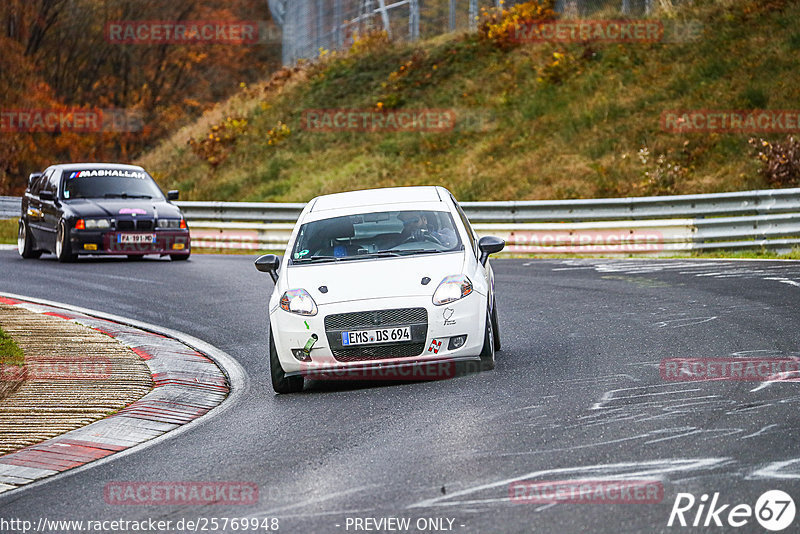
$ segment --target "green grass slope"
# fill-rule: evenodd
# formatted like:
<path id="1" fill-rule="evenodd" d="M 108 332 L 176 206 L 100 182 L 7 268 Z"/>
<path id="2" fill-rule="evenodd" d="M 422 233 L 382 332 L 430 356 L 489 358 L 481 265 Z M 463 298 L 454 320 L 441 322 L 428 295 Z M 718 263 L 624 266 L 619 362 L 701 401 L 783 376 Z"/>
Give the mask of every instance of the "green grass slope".
<path id="1" fill-rule="evenodd" d="M 666 26 L 678 21 L 699 23 L 698 39 L 669 43 L 548 43 L 526 44 L 504 49 L 473 34 L 448 35 L 423 42 L 387 45 L 369 39 L 347 54 L 328 54 L 316 63 L 278 72 L 270 81 L 246 88 L 192 126 L 186 127 L 139 160 L 167 188 L 180 188 L 183 199 L 245 201 L 305 201 L 316 195 L 354 189 L 397 185 L 442 184 L 463 200 L 543 199 L 713 192 L 768 187 L 747 134 L 667 133 L 659 126 L 662 111 L 678 109 L 800 109 L 800 85 L 797 72 L 800 49 L 800 3 L 778 0 L 700 0 L 672 14 L 659 13 Z M 447 132 L 316 132 L 302 128 L 303 110 L 330 108 L 367 109 L 450 109 L 456 113 L 457 127 Z M 779 141 L 785 134 L 760 136 Z"/>

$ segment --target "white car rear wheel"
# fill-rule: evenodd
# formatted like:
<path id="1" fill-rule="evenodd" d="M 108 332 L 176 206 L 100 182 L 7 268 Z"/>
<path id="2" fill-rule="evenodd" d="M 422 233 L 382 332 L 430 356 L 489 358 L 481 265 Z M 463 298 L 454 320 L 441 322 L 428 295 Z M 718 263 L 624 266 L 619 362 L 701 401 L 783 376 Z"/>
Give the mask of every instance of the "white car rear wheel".
<path id="1" fill-rule="evenodd" d="M 485 337 L 483 347 L 480 357 L 481 361 L 481 370 L 483 371 L 495 369 L 495 356 L 494 333 L 492 325 L 492 319 L 487 309 Z"/>

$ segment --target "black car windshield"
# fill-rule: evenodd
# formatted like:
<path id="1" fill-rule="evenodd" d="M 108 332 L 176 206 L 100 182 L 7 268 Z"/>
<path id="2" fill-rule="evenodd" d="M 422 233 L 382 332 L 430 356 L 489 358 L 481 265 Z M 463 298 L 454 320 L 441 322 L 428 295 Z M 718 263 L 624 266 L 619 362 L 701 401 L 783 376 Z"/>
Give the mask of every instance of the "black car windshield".
<path id="1" fill-rule="evenodd" d="M 450 213 L 439 211 L 390 211 L 344 216 L 311 222 L 301 225 L 290 259 L 294 264 L 401 256 L 423 254 L 431 254 L 461 250 L 462 244 Z"/>
<path id="2" fill-rule="evenodd" d="M 75 171 L 65 172 L 63 190 L 63 198 L 67 200 L 81 198 L 146 198 L 163 199 L 164 195 L 148 173 L 113 169 L 98 170 Z"/>

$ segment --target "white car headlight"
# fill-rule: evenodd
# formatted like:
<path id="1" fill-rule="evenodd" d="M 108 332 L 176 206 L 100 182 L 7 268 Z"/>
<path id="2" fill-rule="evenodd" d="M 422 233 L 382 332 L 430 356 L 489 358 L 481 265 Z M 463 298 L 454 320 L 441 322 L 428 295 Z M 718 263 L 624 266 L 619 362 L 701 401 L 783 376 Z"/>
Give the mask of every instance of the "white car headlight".
<path id="1" fill-rule="evenodd" d="M 285 292 L 280 299 L 280 307 L 286 311 L 300 315 L 311 316 L 316 315 L 318 310 L 315 302 L 309 293 L 303 289 L 293 289 Z"/>
<path id="2" fill-rule="evenodd" d="M 446 277 L 442 280 L 434 293 L 432 300 L 434 305 L 442 305 L 450 303 L 465 297 L 473 291 L 473 287 L 471 282 L 467 276 L 461 274 L 457 275 L 451 275 Z"/>
<path id="3" fill-rule="evenodd" d="M 85 219 L 85 229 L 106 229 L 110 227 L 110 223 L 108 219 Z"/>

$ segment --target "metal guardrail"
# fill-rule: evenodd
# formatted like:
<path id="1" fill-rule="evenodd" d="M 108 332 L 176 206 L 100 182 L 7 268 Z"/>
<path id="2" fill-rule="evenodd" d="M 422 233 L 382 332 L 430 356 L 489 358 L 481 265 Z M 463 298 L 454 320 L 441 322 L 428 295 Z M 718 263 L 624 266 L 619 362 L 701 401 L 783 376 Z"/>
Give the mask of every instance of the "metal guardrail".
<path id="1" fill-rule="evenodd" d="M 181 208 L 187 220 L 224 221 L 275 222 L 295 222 L 305 206 L 305 203 L 271 203 L 231 202 L 179 201 L 175 203 Z"/>
<path id="2" fill-rule="evenodd" d="M 778 189 L 728 193 L 650 197 L 540 201 L 469 202 L 461 203 L 479 235 L 495 235 L 507 240 L 507 253 L 614 254 L 662 255 L 701 249 L 772 248 L 785 251 L 800 243 L 800 189 Z M 178 202 L 193 227 L 193 245 L 217 248 L 283 249 L 289 239 L 292 225 L 305 204 L 206 202 Z"/>
<path id="3" fill-rule="evenodd" d="M 21 209 L 21 201 L 20 197 L 14 197 L 0 196 L 0 220 L 19 217 Z"/>
<path id="4" fill-rule="evenodd" d="M 669 218 L 701 218 L 727 215 L 736 216 L 782 213 L 800 213 L 800 188 L 792 189 L 762 190 L 730 193 L 622 198 L 533 201 L 464 202 L 462 206 L 472 222 L 498 222 L 509 223 L 524 222 L 630 220 Z M 205 220 L 279 222 L 295 221 L 305 204 L 213 202 L 179 201 L 179 205 L 188 218 Z"/>
<path id="5" fill-rule="evenodd" d="M 602 199 L 590 199 L 539 201 L 467 202 L 461 203 L 472 222 L 493 222 L 583 221 L 659 219 L 664 218 L 703 218 L 727 215 L 732 216 L 757 215 L 780 213 L 800 213 L 800 188 L 788 189 L 762 190 L 728 193 Z"/>
<path id="6" fill-rule="evenodd" d="M 496 235 L 507 240 L 506 253 L 615 254 L 661 255 L 700 249 L 770 248 L 784 251 L 800 244 L 800 188 L 712 194 L 624 198 L 541 201 L 469 202 L 461 204 L 480 235 Z M 226 249 L 281 250 L 286 246 L 294 223 L 305 205 L 301 203 L 255 203 L 178 201 L 189 223 L 194 247 Z M 19 198 L 0 197 L 0 219 L 19 216 Z"/>

